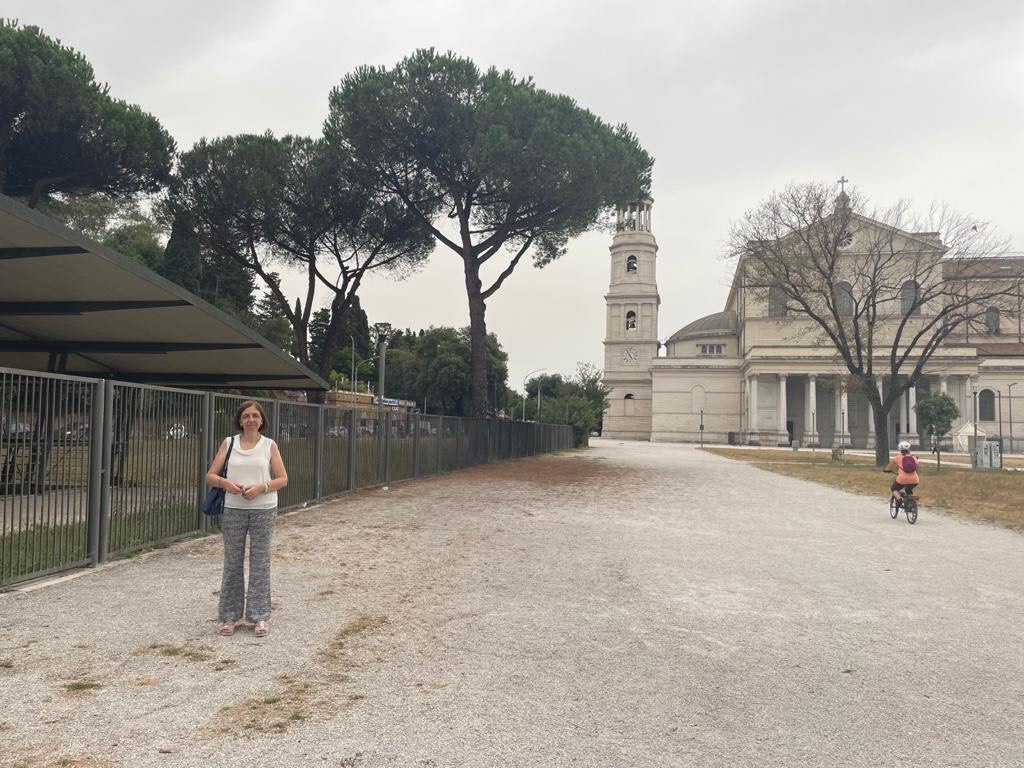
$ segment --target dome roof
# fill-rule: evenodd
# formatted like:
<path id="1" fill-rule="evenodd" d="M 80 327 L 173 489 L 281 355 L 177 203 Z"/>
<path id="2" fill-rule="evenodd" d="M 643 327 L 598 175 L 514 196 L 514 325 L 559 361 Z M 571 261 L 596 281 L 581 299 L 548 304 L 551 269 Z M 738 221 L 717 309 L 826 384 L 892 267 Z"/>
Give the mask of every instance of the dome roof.
<path id="1" fill-rule="evenodd" d="M 692 322 L 678 331 L 670 337 L 669 341 L 675 341 L 704 336 L 734 334 L 737 330 L 737 313 L 733 310 L 726 310 L 699 319 Z"/>

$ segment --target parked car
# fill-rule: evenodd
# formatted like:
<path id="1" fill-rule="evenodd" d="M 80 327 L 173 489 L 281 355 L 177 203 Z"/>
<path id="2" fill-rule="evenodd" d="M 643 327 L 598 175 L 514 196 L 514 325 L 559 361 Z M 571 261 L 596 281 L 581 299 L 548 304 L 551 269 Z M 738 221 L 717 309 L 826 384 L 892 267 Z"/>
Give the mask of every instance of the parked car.
<path id="1" fill-rule="evenodd" d="M 90 424 L 86 422 L 84 423 L 77 423 L 66 425 L 61 432 L 60 440 L 66 443 L 81 443 L 88 442 L 90 434 Z"/>
<path id="2" fill-rule="evenodd" d="M 327 428 L 326 433 L 327 437 L 332 438 L 343 438 L 348 436 L 348 428 L 344 425 L 332 425 Z"/>

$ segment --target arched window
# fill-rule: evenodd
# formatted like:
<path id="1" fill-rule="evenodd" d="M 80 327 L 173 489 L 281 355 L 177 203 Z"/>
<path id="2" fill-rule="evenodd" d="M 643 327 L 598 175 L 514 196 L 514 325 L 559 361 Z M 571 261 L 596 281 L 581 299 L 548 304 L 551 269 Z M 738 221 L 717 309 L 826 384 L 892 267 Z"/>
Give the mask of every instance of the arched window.
<path id="1" fill-rule="evenodd" d="M 985 313 L 985 321 L 986 333 L 989 335 L 998 335 L 1000 331 L 1000 313 L 998 307 L 989 307 Z"/>
<path id="2" fill-rule="evenodd" d="M 770 318 L 783 317 L 787 314 L 786 305 L 786 296 L 782 288 L 778 286 L 771 286 L 768 292 L 768 315 Z"/>
<path id="3" fill-rule="evenodd" d="M 625 327 L 627 331 L 632 330 L 636 330 L 636 314 L 633 310 L 626 313 L 626 320 Z"/>
<path id="4" fill-rule="evenodd" d="M 634 255 L 629 255 L 626 260 L 626 273 L 637 273 L 638 269 L 637 262 L 637 257 Z"/>
<path id="5" fill-rule="evenodd" d="M 919 296 L 919 286 L 915 281 L 909 280 L 902 285 L 900 293 L 901 297 L 901 313 L 904 315 L 920 315 Z"/>
<path id="6" fill-rule="evenodd" d="M 978 417 L 979 421 L 995 421 L 996 416 L 995 411 L 995 395 L 993 391 L 989 389 L 983 389 L 978 394 Z"/>
<path id="7" fill-rule="evenodd" d="M 836 287 L 836 297 L 835 297 L 837 313 L 841 316 L 853 317 L 855 304 L 851 285 L 847 282 L 840 282 Z"/>
<path id="8" fill-rule="evenodd" d="M 637 402 L 633 393 L 628 393 L 624 396 L 623 411 L 623 415 L 628 417 L 637 415 Z"/>

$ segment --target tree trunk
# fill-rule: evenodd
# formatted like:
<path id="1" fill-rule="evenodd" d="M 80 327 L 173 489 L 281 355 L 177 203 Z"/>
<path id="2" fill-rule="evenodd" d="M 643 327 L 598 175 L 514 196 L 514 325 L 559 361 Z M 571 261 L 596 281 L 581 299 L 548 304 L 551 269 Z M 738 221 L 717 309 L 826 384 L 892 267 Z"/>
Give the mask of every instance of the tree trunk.
<path id="1" fill-rule="evenodd" d="M 889 410 L 882 411 L 880 404 L 872 403 L 872 411 L 874 420 L 875 432 L 875 462 L 877 467 L 883 467 L 888 464 L 889 458 L 888 420 Z"/>
<path id="2" fill-rule="evenodd" d="M 487 334 L 485 318 L 486 304 L 482 296 L 482 286 L 479 276 L 479 266 L 473 256 L 463 256 L 470 320 L 472 387 L 472 415 L 476 417 L 485 417 L 487 409 L 487 357 L 486 338 Z"/>

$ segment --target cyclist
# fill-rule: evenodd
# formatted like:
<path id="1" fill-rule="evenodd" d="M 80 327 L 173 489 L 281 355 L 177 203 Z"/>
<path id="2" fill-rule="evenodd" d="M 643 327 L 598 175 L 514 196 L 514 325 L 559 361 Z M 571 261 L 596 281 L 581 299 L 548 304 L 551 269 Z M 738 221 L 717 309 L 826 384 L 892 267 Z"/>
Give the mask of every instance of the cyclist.
<path id="1" fill-rule="evenodd" d="M 894 457 L 885 468 L 885 472 L 896 472 L 897 476 L 891 486 L 892 496 L 897 499 L 903 499 L 905 495 L 912 494 L 915 487 L 920 482 L 917 470 L 917 460 L 911 453 L 910 443 L 906 441 L 899 441 L 898 446 L 899 453 Z"/>

